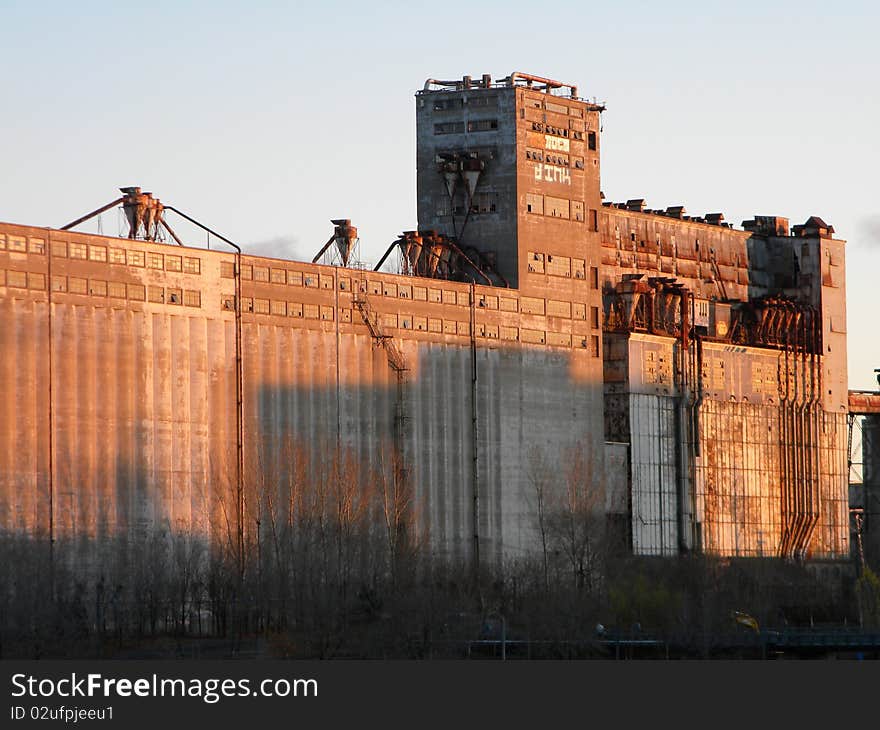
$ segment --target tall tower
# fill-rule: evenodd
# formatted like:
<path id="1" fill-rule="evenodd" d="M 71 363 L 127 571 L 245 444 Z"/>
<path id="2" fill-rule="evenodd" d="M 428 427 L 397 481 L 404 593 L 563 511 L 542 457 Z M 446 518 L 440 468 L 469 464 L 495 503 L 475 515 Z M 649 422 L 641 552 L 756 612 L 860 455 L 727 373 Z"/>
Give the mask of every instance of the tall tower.
<path id="1" fill-rule="evenodd" d="M 546 276 L 587 280 L 599 264 L 598 216 L 601 207 L 599 181 L 599 114 L 605 107 L 578 99 L 576 86 L 528 74 L 514 73 L 494 84 L 489 74 L 476 81 L 466 75 L 460 82 L 429 79 L 417 96 L 417 186 L 419 229 L 442 232 L 497 272 L 496 284 L 522 289 L 547 288 Z"/>

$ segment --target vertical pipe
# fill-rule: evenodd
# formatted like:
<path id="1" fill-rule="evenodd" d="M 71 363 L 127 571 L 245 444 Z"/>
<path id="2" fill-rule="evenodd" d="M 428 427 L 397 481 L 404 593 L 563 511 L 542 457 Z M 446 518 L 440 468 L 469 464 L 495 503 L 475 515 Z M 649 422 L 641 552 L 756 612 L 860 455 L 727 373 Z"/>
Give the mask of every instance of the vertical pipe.
<path id="1" fill-rule="evenodd" d="M 801 346 L 799 329 L 802 325 L 803 318 L 800 311 L 796 310 L 792 313 L 794 336 L 794 352 L 795 384 L 797 396 L 793 415 L 795 420 L 795 438 L 792 445 L 794 450 L 798 475 L 797 486 L 798 507 L 797 516 L 798 520 L 796 538 L 794 546 L 794 557 L 799 560 L 804 554 L 804 537 L 807 529 L 808 517 L 808 483 L 805 435 L 805 380 L 803 347 Z"/>
<path id="2" fill-rule="evenodd" d="M 475 323 L 475 285 L 472 281 L 469 289 L 470 311 L 470 323 L 469 327 L 470 337 L 471 371 L 471 409 L 472 431 L 472 486 L 473 502 L 472 509 L 473 531 L 473 567 L 475 580 L 478 580 L 480 565 L 480 538 L 479 531 L 480 509 L 480 499 L 478 461 L 478 432 L 477 409 L 477 373 Z"/>
<path id="3" fill-rule="evenodd" d="M 684 553 L 687 549 L 687 543 L 684 536 L 684 519 L 686 492 L 685 471 L 685 433 L 683 412 L 686 407 L 686 376 L 685 365 L 686 353 L 682 345 L 677 359 L 679 370 L 679 393 L 676 399 L 675 418 L 675 431 L 676 437 L 675 462 L 677 493 L 676 525 L 678 549 L 679 553 Z"/>
<path id="4" fill-rule="evenodd" d="M 807 549 L 820 518 L 821 498 L 819 487 L 820 483 L 821 465 L 820 445 L 821 441 L 819 400 L 821 395 L 821 390 L 817 388 L 816 367 L 819 349 L 818 313 L 814 306 L 809 306 L 809 331 L 804 334 L 809 337 L 810 355 L 809 359 L 811 391 L 809 405 L 809 454 L 811 466 L 810 493 L 810 520 L 806 538 Z"/>
<path id="5" fill-rule="evenodd" d="M 48 454 L 49 464 L 48 468 L 49 508 L 48 522 L 50 590 L 50 601 L 55 602 L 55 563 L 54 546 L 55 540 L 54 517 L 55 508 L 54 481 L 54 470 L 55 466 L 54 451 L 54 420 L 53 397 L 53 355 L 54 351 L 53 334 L 52 285 L 52 269 L 51 265 L 52 255 L 51 229 L 47 229 L 46 241 L 47 273 L 47 293 L 48 369 Z"/>
<path id="6" fill-rule="evenodd" d="M 340 360 L 340 328 L 339 287 L 339 269 L 334 267 L 335 312 L 334 316 L 335 322 L 335 357 L 336 375 L 335 379 L 336 395 L 336 449 L 338 455 L 340 453 L 341 443 L 341 415 Z"/>
<path id="7" fill-rule="evenodd" d="M 235 321 L 236 377 L 236 449 L 237 471 L 236 483 L 238 520 L 237 531 L 237 545 L 239 569 L 239 581 L 243 580 L 244 570 L 244 533 L 245 503 L 243 483 L 244 462 L 243 455 L 243 364 L 242 341 L 242 314 L 241 251 L 236 245 L 234 273 L 235 277 Z"/>
<path id="8" fill-rule="evenodd" d="M 679 373 L 679 392 L 675 414 L 676 449 L 675 454 L 678 490 L 677 501 L 677 530 L 678 548 L 680 553 L 685 553 L 693 542 L 685 536 L 685 514 L 688 497 L 688 481 L 687 477 L 688 463 L 686 448 L 687 433 L 686 416 L 687 403 L 690 398 L 688 371 L 688 315 L 689 293 L 685 290 L 681 290 L 678 295 L 681 314 L 681 343 L 678 361 Z"/>
<path id="9" fill-rule="evenodd" d="M 780 465 L 782 474 L 781 487 L 781 529 L 779 551 L 781 557 L 786 557 L 788 553 L 790 530 L 789 522 L 792 508 L 791 501 L 789 457 L 788 448 L 789 434 L 787 414 L 788 410 L 789 388 L 788 347 L 785 339 L 780 337 L 782 346 L 781 361 L 781 366 L 784 372 L 780 373 L 778 378 L 780 402 L 779 411 L 779 423 L 780 427 L 779 446 Z M 771 309 L 768 318 L 774 313 Z"/>
<path id="10" fill-rule="evenodd" d="M 698 364 L 698 351 L 701 345 L 695 332 L 696 346 L 689 349 L 688 364 L 691 376 L 691 393 L 689 397 L 690 414 L 685 431 L 689 437 L 689 444 L 688 455 L 689 459 L 688 472 L 690 479 L 690 489 L 689 506 L 691 511 L 690 538 L 692 549 L 699 551 L 703 547 L 699 544 L 696 527 L 697 519 L 697 468 L 696 459 L 699 454 L 698 410 L 701 404 L 701 368 Z M 694 294 L 689 292 L 688 297 L 690 309 L 694 307 Z"/>

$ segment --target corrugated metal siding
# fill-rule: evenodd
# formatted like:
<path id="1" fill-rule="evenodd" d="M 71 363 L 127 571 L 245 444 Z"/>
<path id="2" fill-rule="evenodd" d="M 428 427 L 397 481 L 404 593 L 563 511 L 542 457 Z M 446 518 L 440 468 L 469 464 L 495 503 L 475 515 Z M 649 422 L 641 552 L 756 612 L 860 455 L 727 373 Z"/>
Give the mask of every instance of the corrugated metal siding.
<path id="1" fill-rule="evenodd" d="M 646 555 L 675 555 L 678 551 L 676 460 L 675 400 L 667 397 L 632 393 L 629 401 L 631 429 L 632 507 L 633 552 Z"/>
<path id="2" fill-rule="evenodd" d="M 705 552 L 733 556 L 776 556 L 781 536 L 781 474 L 780 470 L 778 408 L 745 403 L 708 400 L 703 403 L 699 413 L 700 458 L 696 459 L 696 479 L 697 519 L 701 526 L 702 548 Z"/>

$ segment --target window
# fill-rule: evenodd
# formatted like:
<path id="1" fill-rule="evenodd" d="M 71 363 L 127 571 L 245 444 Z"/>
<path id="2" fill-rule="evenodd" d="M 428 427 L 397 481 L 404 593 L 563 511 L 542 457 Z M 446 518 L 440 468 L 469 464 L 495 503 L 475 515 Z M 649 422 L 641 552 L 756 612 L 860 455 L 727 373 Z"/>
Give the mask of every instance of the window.
<path id="1" fill-rule="evenodd" d="M 543 195 L 531 193 L 527 193 L 526 198 L 527 212 L 539 215 L 543 215 L 544 211 L 544 199 Z"/>
<path id="2" fill-rule="evenodd" d="M 66 258 L 68 254 L 67 253 L 67 242 L 52 242 L 51 247 L 51 253 L 53 257 Z"/>
<path id="3" fill-rule="evenodd" d="M 254 299 L 254 303 L 253 312 L 260 314 L 270 314 L 270 301 L 265 299 L 259 298 Z"/>
<path id="4" fill-rule="evenodd" d="M 86 260 L 88 252 L 87 250 L 87 246 L 83 244 L 71 243 L 69 247 L 69 254 L 71 259 L 75 259 Z"/>
<path id="5" fill-rule="evenodd" d="M 43 239 L 31 238 L 29 241 L 29 249 L 30 253 L 38 254 L 42 255 L 45 254 L 45 242 Z"/>
<path id="6" fill-rule="evenodd" d="M 67 291 L 67 276 L 52 276 L 52 291 L 55 292 L 62 292 L 62 293 Z"/>
<path id="7" fill-rule="evenodd" d="M 44 274 L 40 273 L 29 272 L 27 275 L 28 288 L 31 289 L 44 290 L 46 287 Z"/>
<path id="8" fill-rule="evenodd" d="M 109 259 L 110 263 L 117 264 L 126 264 L 126 254 L 124 249 L 116 248 L 110 248 L 109 253 Z"/>
<path id="9" fill-rule="evenodd" d="M 230 261 L 221 261 L 221 278 L 234 278 L 235 267 L 234 262 Z"/>
<path id="10" fill-rule="evenodd" d="M 590 221 L 589 225 L 591 231 L 598 232 L 599 228 L 598 221 L 598 211 L 594 209 L 589 210 Z"/>
<path id="11" fill-rule="evenodd" d="M 7 276 L 7 282 L 8 286 L 23 289 L 27 287 L 27 276 L 25 272 L 17 271 L 8 271 Z"/>
<path id="12" fill-rule="evenodd" d="M 286 284 L 287 282 L 286 270 L 274 268 L 270 270 L 270 279 L 272 283 L 279 284 Z"/>
<path id="13" fill-rule="evenodd" d="M 136 301 L 145 301 L 146 295 L 145 288 L 143 285 L 135 284 L 128 284 L 127 287 L 128 299 Z"/>
<path id="14" fill-rule="evenodd" d="M 167 255 L 165 258 L 165 267 L 167 271 L 178 272 L 182 272 L 182 260 L 180 256 L 172 255 Z"/>
<path id="15" fill-rule="evenodd" d="M 597 150 L 597 139 L 596 132 L 590 131 L 588 134 L 588 148 L 591 150 Z"/>
<path id="16" fill-rule="evenodd" d="M 473 120 L 468 122 L 467 128 L 468 132 L 476 132 L 491 131 L 499 129 L 497 119 L 488 119 L 484 120 Z"/>
<path id="17" fill-rule="evenodd" d="M 462 107 L 462 97 L 452 97 L 454 98 L 439 99 L 435 99 L 433 105 L 433 111 L 446 111 L 454 109 L 458 109 Z"/>
<path id="18" fill-rule="evenodd" d="M 200 307 L 200 292 L 198 291 L 185 290 L 183 296 L 183 302 L 185 306 L 194 307 Z"/>
<path id="19" fill-rule="evenodd" d="M 491 192 L 481 192 L 473 194 L 471 208 L 471 213 L 493 213 L 497 211 L 497 193 Z"/>
<path id="20" fill-rule="evenodd" d="M 253 268 L 253 277 L 254 281 L 265 282 L 269 282 L 269 271 L 268 267 L 260 267 L 258 266 Z"/>
<path id="21" fill-rule="evenodd" d="M 569 201 L 565 199 L 562 199 L 549 196 L 545 196 L 545 214 L 551 217 L 569 219 Z"/>
<path id="22" fill-rule="evenodd" d="M 76 294 L 85 294 L 87 290 L 87 283 L 86 279 L 77 277 L 70 277 L 69 282 L 69 292 Z"/>
<path id="23" fill-rule="evenodd" d="M 164 303 L 165 300 L 163 287 L 155 286 L 149 286 L 148 292 L 149 296 L 149 301 L 155 303 Z"/>
<path id="24" fill-rule="evenodd" d="M 598 267 L 590 267 L 590 288 L 595 290 L 599 288 L 598 277 Z"/>
<path id="25" fill-rule="evenodd" d="M 26 252 L 27 248 L 25 238 L 16 236 L 8 236 L 8 250 L 16 252 Z"/>
<path id="26" fill-rule="evenodd" d="M 108 296 L 113 298 L 124 299 L 126 298 L 126 287 L 124 283 L 116 282 L 109 282 L 107 288 Z"/>
<path id="27" fill-rule="evenodd" d="M 446 123 L 439 123 L 434 125 L 434 135 L 464 133 L 464 122 L 448 122 Z"/>
<path id="28" fill-rule="evenodd" d="M 467 101 L 468 108 L 477 108 L 481 107 L 485 108 L 497 106 L 497 96 L 493 94 L 481 94 L 474 96 L 470 96 Z"/>
<path id="29" fill-rule="evenodd" d="M 595 358 L 599 357 L 599 335 L 591 335 L 590 340 L 591 348 L 591 356 Z"/>
<path id="30" fill-rule="evenodd" d="M 528 271 L 534 273 L 545 273 L 545 258 L 543 253 L 528 252 L 527 258 L 528 266 Z"/>
<path id="31" fill-rule="evenodd" d="M 146 264 L 148 268 L 157 269 L 164 269 L 164 258 L 163 254 L 151 252 L 146 253 Z"/>
<path id="32" fill-rule="evenodd" d="M 183 268 L 184 272 L 192 274 L 200 274 L 200 258 L 186 257 L 184 259 Z"/>
<path id="33" fill-rule="evenodd" d="M 177 288 L 169 288 L 167 294 L 167 301 L 169 304 L 180 305 L 182 304 L 182 293 L 181 289 Z"/>
<path id="34" fill-rule="evenodd" d="M 286 301 L 272 300 L 270 304 L 271 314 L 277 316 L 287 316 L 287 305 Z"/>
<path id="35" fill-rule="evenodd" d="M 590 311 L 590 316 L 591 318 L 590 322 L 591 328 L 595 329 L 599 329 L 599 308 L 596 306 L 591 306 Z"/>
<path id="36" fill-rule="evenodd" d="M 91 261 L 102 262 L 107 262 L 107 248 L 102 246 L 89 246 L 89 258 Z"/>
<path id="37" fill-rule="evenodd" d="M 89 293 L 95 296 L 107 296 L 107 282 L 102 280 L 93 280 L 95 279 L 89 281 Z"/>
<path id="38" fill-rule="evenodd" d="M 131 266 L 144 267 L 145 263 L 145 257 L 143 251 L 133 250 L 129 250 L 127 253 L 128 264 Z"/>

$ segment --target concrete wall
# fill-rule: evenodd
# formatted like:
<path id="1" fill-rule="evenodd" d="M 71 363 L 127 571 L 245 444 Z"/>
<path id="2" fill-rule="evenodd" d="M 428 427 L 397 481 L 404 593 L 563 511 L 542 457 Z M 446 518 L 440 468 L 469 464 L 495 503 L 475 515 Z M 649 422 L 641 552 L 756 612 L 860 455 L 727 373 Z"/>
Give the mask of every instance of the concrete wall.
<path id="1" fill-rule="evenodd" d="M 588 322 L 521 311 L 519 292 L 244 256 L 242 263 L 243 444 L 247 531 L 275 486 L 289 483 L 291 470 L 304 468 L 313 479 L 339 454 L 352 455 L 363 473 L 390 471 L 397 446 L 405 453 L 421 533 L 440 554 L 466 559 L 472 550 L 474 481 L 473 448 L 476 443 L 481 553 L 487 561 L 521 555 L 535 544 L 533 485 L 527 475 L 534 459 L 559 469 L 575 448 L 589 452 L 597 489 L 602 488 L 601 363 L 584 344 Z M 90 538 L 141 532 L 159 526 L 225 538 L 236 525 L 235 281 L 231 254 L 0 224 L 0 345 L 4 353 L 0 389 L 0 527 L 7 530 Z M 401 354 L 407 368 L 400 382 L 389 364 L 389 354 L 368 331 L 353 296 L 356 289 Z M 403 404 L 401 436 L 394 426 Z"/>
<path id="2" fill-rule="evenodd" d="M 748 298 L 750 281 L 760 270 L 760 266 L 751 264 L 748 247 L 750 233 L 710 224 L 677 219 L 650 213 L 603 206 L 600 214 L 601 248 L 603 271 L 603 284 L 612 286 L 626 273 L 646 272 L 650 276 L 674 277 L 685 284 L 695 296 L 703 298 L 725 298 L 743 300 Z"/>

